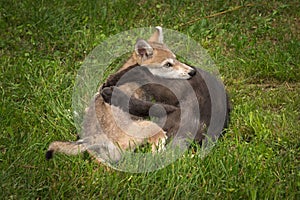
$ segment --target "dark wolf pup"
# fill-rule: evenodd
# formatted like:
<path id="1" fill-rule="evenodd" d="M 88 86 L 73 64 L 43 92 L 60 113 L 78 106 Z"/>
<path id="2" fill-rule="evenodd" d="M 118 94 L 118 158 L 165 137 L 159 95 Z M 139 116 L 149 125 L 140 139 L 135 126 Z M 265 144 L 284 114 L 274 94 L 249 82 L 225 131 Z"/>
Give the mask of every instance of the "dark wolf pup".
<path id="1" fill-rule="evenodd" d="M 106 102 L 118 107 L 133 115 L 141 117 L 147 117 L 151 116 L 158 117 L 158 123 L 166 132 L 168 138 L 172 138 L 178 134 L 184 136 L 188 133 L 194 133 L 192 138 L 201 143 L 204 138 L 204 134 L 209 135 L 209 140 L 213 141 L 217 139 L 223 130 L 228 124 L 231 107 L 223 84 L 215 77 L 206 71 L 184 64 L 177 60 L 175 55 L 163 43 L 163 35 L 161 27 L 157 27 L 156 34 L 149 39 L 148 43 L 144 40 L 138 40 L 135 46 L 135 51 L 126 64 L 115 74 L 111 75 L 103 85 L 101 94 Z"/>

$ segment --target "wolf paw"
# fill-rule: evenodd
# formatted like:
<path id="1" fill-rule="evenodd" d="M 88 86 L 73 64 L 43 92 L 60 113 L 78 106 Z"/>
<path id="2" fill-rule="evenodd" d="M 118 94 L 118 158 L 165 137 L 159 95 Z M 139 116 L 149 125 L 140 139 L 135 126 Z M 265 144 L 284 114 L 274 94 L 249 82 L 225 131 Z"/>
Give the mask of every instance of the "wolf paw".
<path id="1" fill-rule="evenodd" d="M 106 87 L 101 89 L 100 93 L 103 98 L 105 102 L 111 104 L 111 100 L 113 92 L 113 86 L 111 87 Z"/>
<path id="2" fill-rule="evenodd" d="M 154 140 L 152 144 L 152 151 L 153 153 L 158 152 L 164 151 L 165 150 L 165 146 L 167 141 L 167 137 L 168 138 L 165 131 L 162 131 L 156 135 L 153 138 L 152 136 L 152 140 Z"/>

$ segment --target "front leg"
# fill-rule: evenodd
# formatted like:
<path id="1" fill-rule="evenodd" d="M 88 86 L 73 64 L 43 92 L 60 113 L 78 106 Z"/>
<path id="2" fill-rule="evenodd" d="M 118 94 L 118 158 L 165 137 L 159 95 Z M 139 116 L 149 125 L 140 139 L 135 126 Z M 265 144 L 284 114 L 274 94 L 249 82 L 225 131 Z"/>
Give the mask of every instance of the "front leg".
<path id="1" fill-rule="evenodd" d="M 132 65 L 134 66 L 129 66 L 129 67 L 121 71 L 116 73 L 109 76 L 106 81 L 102 86 L 102 88 L 113 86 L 115 86 L 122 76 L 129 71 L 134 68 L 140 65 Z"/>
<path id="2" fill-rule="evenodd" d="M 146 81 L 147 80 L 152 80 L 153 75 L 151 73 L 146 67 L 141 66 L 137 65 L 134 65 L 114 74 L 110 75 L 104 84 L 103 84 L 101 89 L 112 86 L 118 86 L 122 85 L 126 83 L 133 82 L 137 82 L 142 83 Z"/>
<path id="3" fill-rule="evenodd" d="M 159 104 L 148 101 L 141 100 L 134 97 L 130 97 L 123 92 L 123 91 L 116 87 L 111 87 L 107 88 L 104 88 L 101 90 L 101 94 L 105 102 L 118 107 L 127 112 L 128 112 L 133 115 L 141 117 L 146 117 L 150 116 L 149 112 L 151 108 L 151 116 L 158 117 L 165 117 L 162 115 L 166 114 L 169 114 L 173 112 L 178 110 L 179 108 L 176 107 L 171 105 L 158 103 Z M 166 112 L 161 112 L 162 110 L 163 108 Z"/>

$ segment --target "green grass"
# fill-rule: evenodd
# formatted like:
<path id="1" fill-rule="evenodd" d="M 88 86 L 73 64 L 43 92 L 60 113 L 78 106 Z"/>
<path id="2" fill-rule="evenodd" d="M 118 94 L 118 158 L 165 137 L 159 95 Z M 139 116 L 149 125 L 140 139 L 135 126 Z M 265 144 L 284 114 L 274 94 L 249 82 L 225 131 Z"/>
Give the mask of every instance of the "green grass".
<path id="1" fill-rule="evenodd" d="M 300 68 L 300 18 L 299 14 L 300 6 L 299 0 L 283 1 L 269 1 L 265 4 L 253 0 L 251 5 L 215 16 L 205 17 L 249 3 L 245 1 L 166 1 L 162 3 L 158 1 L 79 1 L 75 0 L 61 1 L 10 1 L 0 0 L 0 148 L 1 190 L 0 199 L 100 199 L 104 198 L 171 199 L 300 199 L 300 193 Z M 50 142 L 56 140 L 76 140 L 76 131 L 72 116 L 72 94 L 77 71 L 88 53 L 109 36 L 133 28 L 155 26 L 158 25 L 179 31 L 190 36 L 207 49 L 219 68 L 226 87 L 230 94 L 234 108 L 229 129 L 225 135 L 207 157 L 202 160 L 190 152 L 166 168 L 151 173 L 133 174 L 115 171 L 94 162 L 87 156 L 73 156 L 57 155 L 52 161 L 46 161 L 43 156 Z M 187 23 L 197 18 L 202 18 L 192 23 Z"/>

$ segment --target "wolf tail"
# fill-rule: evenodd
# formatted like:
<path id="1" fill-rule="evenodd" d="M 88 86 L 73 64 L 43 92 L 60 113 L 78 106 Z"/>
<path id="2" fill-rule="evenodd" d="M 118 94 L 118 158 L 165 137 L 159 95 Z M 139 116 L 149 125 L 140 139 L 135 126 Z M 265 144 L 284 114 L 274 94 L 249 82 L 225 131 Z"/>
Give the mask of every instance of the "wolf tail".
<path id="1" fill-rule="evenodd" d="M 76 142 L 67 142 L 57 141 L 53 142 L 50 144 L 45 156 L 47 160 L 51 159 L 56 152 L 62 153 L 70 155 L 76 155 L 83 152 L 87 150 L 86 144 L 82 142 L 81 143 L 80 140 Z"/>

